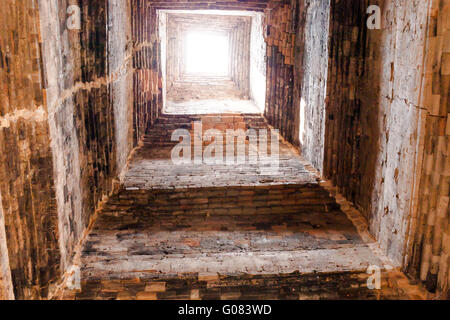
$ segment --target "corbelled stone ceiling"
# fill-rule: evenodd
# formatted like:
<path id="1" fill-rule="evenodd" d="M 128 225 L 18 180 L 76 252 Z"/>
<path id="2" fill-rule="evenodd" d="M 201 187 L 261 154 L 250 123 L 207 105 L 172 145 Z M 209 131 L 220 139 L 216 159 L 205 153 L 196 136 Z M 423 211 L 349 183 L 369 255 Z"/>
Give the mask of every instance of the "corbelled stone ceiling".
<path id="1" fill-rule="evenodd" d="M 251 52 L 252 38 L 262 38 L 262 28 L 256 29 L 255 34 L 252 33 L 252 25 L 257 14 L 253 13 L 231 11 L 218 13 L 217 11 L 180 11 L 160 10 L 158 18 L 164 22 L 160 25 L 164 29 L 162 38 L 165 56 L 162 61 L 165 66 L 165 89 L 167 100 L 170 104 L 195 100 L 210 100 L 210 108 L 214 112 L 212 104 L 216 104 L 220 110 L 220 105 L 228 102 L 228 109 L 239 104 L 238 100 L 253 100 L 252 88 L 256 87 L 251 82 L 250 72 L 252 65 L 251 61 L 264 59 L 262 50 Z M 190 33 L 194 32 L 221 36 L 227 40 L 228 72 L 220 74 L 194 74 L 187 72 L 187 39 Z M 251 110 L 259 111 L 256 106 L 247 108 L 248 103 L 243 103 L 243 111 L 251 112 Z M 258 94 L 266 94 L 264 90 Z M 256 53 L 261 56 L 255 57 Z"/>

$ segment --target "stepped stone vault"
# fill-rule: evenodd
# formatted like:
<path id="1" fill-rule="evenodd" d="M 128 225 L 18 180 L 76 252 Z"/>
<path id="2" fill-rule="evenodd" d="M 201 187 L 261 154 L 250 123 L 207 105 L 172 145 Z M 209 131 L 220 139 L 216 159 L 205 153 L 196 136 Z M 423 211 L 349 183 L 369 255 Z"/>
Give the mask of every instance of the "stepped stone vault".
<path id="1" fill-rule="evenodd" d="M 3 0 L 0 12 L 0 236 L 0 300 L 95 299 L 132 300 L 271 299 L 449 299 L 450 262 L 449 190 L 450 176 L 450 0 L 21 0 Z"/>

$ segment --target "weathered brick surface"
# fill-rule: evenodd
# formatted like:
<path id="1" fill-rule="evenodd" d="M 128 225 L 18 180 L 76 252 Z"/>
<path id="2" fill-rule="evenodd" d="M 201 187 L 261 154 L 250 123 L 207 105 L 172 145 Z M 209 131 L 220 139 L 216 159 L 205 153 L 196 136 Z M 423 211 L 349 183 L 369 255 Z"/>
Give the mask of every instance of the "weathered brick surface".
<path id="1" fill-rule="evenodd" d="M 233 81 L 229 79 L 221 77 L 200 77 L 191 76 L 185 81 L 178 81 L 174 83 L 172 88 L 168 90 L 167 102 L 164 111 L 166 113 L 172 113 L 175 111 L 181 114 L 186 114 L 190 112 L 189 105 L 193 103 L 193 100 L 208 100 L 203 102 L 204 105 L 208 105 L 211 110 L 211 113 L 221 113 L 219 107 L 214 112 L 214 108 L 224 100 L 229 104 L 233 101 L 239 101 L 242 97 L 242 93 Z M 183 110 L 177 111 L 176 107 L 185 109 Z M 245 112 L 244 108 L 240 111 Z M 246 111 L 249 113 L 252 111 Z"/>
<path id="2" fill-rule="evenodd" d="M 10 266 L 9 261 L 9 254 L 7 245 L 7 241 L 5 227 L 5 223 L 1 193 L 0 191 L 0 300 L 14 299 L 14 291 L 11 276 Z"/>
<path id="3" fill-rule="evenodd" d="M 294 56 L 295 34 L 294 24 L 296 19 L 295 12 L 296 1 L 270 1 L 265 12 L 265 23 L 266 29 L 265 40 L 267 45 L 266 50 L 267 50 L 266 101 L 265 115 L 271 125 L 279 129 L 282 135 L 290 142 L 294 141 L 293 131 L 294 124 L 292 120 L 295 118 L 293 104 L 294 72 Z"/>
<path id="4" fill-rule="evenodd" d="M 382 290 L 369 290 L 365 285 L 368 275 L 363 273 L 350 272 L 321 274 L 318 278 L 317 274 L 302 274 L 297 272 L 288 274 L 248 275 L 222 275 L 209 279 L 197 274 L 188 274 L 169 277 L 158 280 L 161 284 L 159 288 L 165 287 L 165 291 L 150 292 L 146 290 L 149 284 L 154 285 L 155 279 L 117 280 L 90 280 L 82 282 L 82 288 L 80 292 L 66 292 L 63 299 L 90 300 L 173 300 L 177 299 L 190 300 L 304 300 L 334 299 L 345 300 L 410 299 L 424 299 L 423 293 L 413 286 L 408 284 L 408 280 L 399 272 L 383 273 Z"/>
<path id="5" fill-rule="evenodd" d="M 266 68 L 266 44 L 264 40 L 264 14 L 254 14 L 252 18 L 250 46 L 250 96 L 252 100 L 261 112 L 261 114 L 265 107 L 266 95 Z"/>
<path id="6" fill-rule="evenodd" d="M 132 12 L 132 32 L 134 41 L 133 54 L 134 80 L 133 92 L 134 100 L 134 114 L 139 116 L 134 117 L 134 139 L 136 143 L 143 136 L 148 125 L 153 123 L 161 113 L 163 105 L 163 82 L 161 48 L 161 40 L 159 37 L 159 25 L 158 21 L 157 10 L 173 9 L 194 10 L 200 9 L 223 10 L 238 10 L 263 11 L 267 4 L 268 0 L 261 0 L 249 2 L 239 1 L 204 1 L 202 0 L 193 2 L 185 1 L 159 1 L 131 0 Z M 235 82 L 244 84 L 243 80 Z M 244 90 L 248 91 L 248 87 Z"/>
<path id="7" fill-rule="evenodd" d="M 211 0 L 213 1 L 205 0 L 192 1 L 182 0 L 155 0 L 150 3 L 151 6 L 158 9 L 168 9 L 177 10 L 175 9 L 192 10 L 206 9 L 215 10 L 240 10 L 259 11 L 263 11 L 266 7 L 269 0 L 240 1 L 238 0 Z"/>
<path id="8" fill-rule="evenodd" d="M 335 183 L 346 197 L 357 205 L 369 220 L 372 232 L 377 238 L 384 249 L 396 263 L 401 264 L 403 255 L 409 217 L 414 181 L 413 167 L 417 156 L 417 135 L 418 123 L 421 111 L 419 107 L 421 68 L 424 52 L 423 48 L 427 15 L 427 2 L 412 3 L 408 1 L 377 1 L 369 3 L 381 5 L 382 13 L 382 30 L 369 30 L 366 25 L 366 12 L 369 2 L 365 1 L 331 1 L 330 33 L 325 151 L 325 175 Z"/>
<path id="9" fill-rule="evenodd" d="M 167 32 L 166 37 L 160 41 L 167 41 L 167 48 L 166 55 L 167 62 L 166 89 L 168 94 L 167 99 L 172 100 L 174 95 L 180 95 L 177 92 L 179 86 L 192 85 L 191 95 L 195 92 L 200 91 L 195 86 L 196 83 L 201 82 L 209 84 L 226 84 L 231 79 L 235 85 L 236 96 L 247 100 L 249 96 L 249 73 L 250 35 L 252 19 L 251 15 L 243 16 L 226 16 L 203 14 L 160 13 L 160 19 L 167 19 Z M 195 76 L 185 73 L 186 61 L 184 61 L 185 53 L 185 47 L 183 44 L 184 37 L 190 30 L 201 29 L 213 32 L 219 32 L 229 38 L 230 61 L 230 71 L 229 75 L 220 77 L 203 77 L 199 75 Z M 214 98 L 216 87 L 209 90 L 203 91 L 203 95 L 210 92 L 213 97 L 204 97 L 208 99 Z M 189 94 L 184 98 L 189 101 Z"/>
<path id="10" fill-rule="evenodd" d="M 339 272 L 351 270 L 364 270 L 370 265 L 381 265 L 380 260 L 360 238 L 352 224 L 343 213 L 338 210 L 327 212 L 298 212 L 287 214 L 280 211 L 270 214 L 258 214 L 241 216 L 234 214 L 220 214 L 208 216 L 179 214 L 175 216 L 161 212 L 155 214 L 136 209 L 133 213 L 127 214 L 109 209 L 105 209 L 86 243 L 82 259 L 82 279 L 97 279 L 156 278 L 179 273 L 198 272 L 207 275 L 248 273 L 253 274 L 285 273 L 297 270 L 303 273 L 315 272 Z"/>
<path id="11" fill-rule="evenodd" d="M 267 93 L 265 114 L 271 124 L 280 129 L 284 137 L 292 143 L 299 146 L 304 157 L 314 165 L 319 171 L 323 171 L 325 119 L 325 104 L 328 58 L 329 0 L 312 1 L 298 0 L 296 1 L 270 1 L 265 12 L 265 20 L 267 51 Z"/>
<path id="12" fill-rule="evenodd" d="M 328 69 L 328 49 L 330 6 L 330 0 L 315 0 L 311 1 L 298 1 L 298 17 L 295 46 L 295 79 L 293 107 L 294 112 L 293 127 L 293 143 L 299 145 L 303 157 L 310 162 L 318 171 L 323 172 L 325 128 L 325 104 Z"/>
<path id="13" fill-rule="evenodd" d="M 156 11 L 151 5 L 151 3 L 145 0 L 133 0 L 131 3 L 132 35 L 133 39 L 133 79 L 134 115 L 133 120 L 134 140 L 135 146 L 145 133 L 148 125 L 153 123 L 159 115 L 162 109 L 162 84 L 161 61 L 161 45 L 158 36 L 158 21 Z"/>
<path id="14" fill-rule="evenodd" d="M 34 298 L 47 295 L 49 281 L 54 280 L 59 270 L 59 249 L 57 241 L 57 218 L 56 209 L 51 151 L 49 147 L 49 135 L 47 123 L 20 120 L 16 123 L 10 123 L 9 127 L 3 128 L 0 139 L 2 147 L 9 151 L 1 155 L 1 175 L 3 208 L 5 219 L 6 237 L 9 255 L 10 266 L 16 298 Z M 24 132 L 21 140 L 19 131 Z M 28 143 L 24 140 L 28 136 Z"/>
<path id="15" fill-rule="evenodd" d="M 271 164 L 252 164 L 248 162 L 233 166 L 222 164 L 204 166 L 192 163 L 184 166 L 173 166 L 171 158 L 171 150 L 178 142 L 171 141 L 171 133 L 177 129 L 192 129 L 194 121 L 202 121 L 202 131 L 212 128 L 218 129 L 225 133 L 226 129 L 244 129 L 251 128 L 257 130 L 262 129 L 267 131 L 268 125 L 264 118 L 258 115 L 227 115 L 203 116 L 189 116 L 167 115 L 158 119 L 154 127 L 150 130 L 143 140 L 144 144 L 142 148 L 138 149 L 130 163 L 128 172 L 124 177 L 124 187 L 129 188 L 149 189 L 174 188 L 181 188 L 197 186 L 206 187 L 226 186 L 231 183 L 243 187 L 256 184 L 261 186 L 281 183 L 300 184 L 311 184 L 313 189 L 317 184 L 315 178 L 311 176 L 305 168 L 301 159 L 287 143 L 280 141 L 280 155 L 279 172 L 265 175 L 260 173 L 263 166 L 269 168 Z M 223 150 L 226 154 L 227 142 L 225 137 L 223 141 L 225 146 Z M 248 156 L 249 149 L 245 148 Z M 190 143 L 194 143 L 193 137 Z M 194 156 L 193 150 L 190 156 Z"/>
<path id="16" fill-rule="evenodd" d="M 133 119 L 143 117 L 143 115 L 134 114 L 133 105 L 134 100 L 132 87 L 133 81 L 132 56 L 132 33 L 131 2 L 127 0 L 109 0 L 108 5 L 108 34 L 107 32 L 108 71 L 110 82 L 108 89 L 109 104 L 111 104 L 114 112 L 115 146 L 116 149 L 115 156 L 117 164 L 117 172 L 121 172 L 125 168 L 127 159 L 130 152 L 134 146 L 133 141 Z"/>
<path id="17" fill-rule="evenodd" d="M 132 116 L 131 29 L 130 3 L 126 0 L 107 0 L 93 3 L 89 1 L 27 1 L 22 4 L 8 3 L 8 16 L 1 20 L 9 21 L 3 31 L 1 41 L 1 120 L 0 144 L 2 149 L 10 151 L 2 154 L 1 168 L 0 172 L 6 235 L 12 279 L 17 299 L 46 297 L 49 292 L 49 285 L 55 283 L 70 264 L 76 246 L 81 239 L 97 204 L 111 190 L 112 180 L 125 165 L 128 154 L 133 146 L 132 135 L 132 121 L 144 115 Z M 82 21 L 81 31 L 66 29 L 67 8 L 71 3 L 81 7 Z"/>
<path id="18" fill-rule="evenodd" d="M 425 1 L 412 3 L 408 1 L 373 1 L 369 4 L 378 4 L 382 10 L 382 30 L 367 30 L 365 11 L 369 3 L 365 1 L 331 1 L 330 33 L 325 154 L 325 175 L 330 178 L 351 201 L 355 202 L 368 219 L 373 233 L 389 256 L 399 264 L 413 260 L 410 269 L 418 276 L 420 255 L 424 255 L 420 278 L 427 283 L 431 291 L 440 286 L 441 297 L 445 297 L 448 275 L 448 256 L 444 248 L 448 240 L 445 235 L 448 218 L 448 183 L 445 177 L 445 129 L 447 121 L 448 83 L 441 61 L 445 53 L 440 44 L 446 32 L 446 24 L 441 22 L 449 5 L 444 1 Z M 413 247 L 413 257 L 404 250 Z M 431 226 L 424 227 L 427 218 Z"/>
<path id="19" fill-rule="evenodd" d="M 420 105 L 427 111 L 422 117 L 421 147 L 423 147 L 423 157 L 418 175 L 420 174 L 420 183 L 415 201 L 416 205 L 412 218 L 410 233 L 411 237 L 407 259 L 407 271 L 424 282 L 427 289 L 443 299 L 449 299 L 450 259 L 449 206 L 449 146 L 450 124 L 448 115 L 450 111 L 450 73 L 448 68 L 450 52 L 449 42 L 450 38 L 450 25 L 449 21 L 450 9 L 450 2 L 437 0 L 431 2 L 429 26 L 427 37 L 428 46 L 425 64 L 425 79 L 423 83 L 423 98 Z"/>
<path id="20" fill-rule="evenodd" d="M 134 212 L 132 217 L 120 213 L 110 215 L 107 210 L 100 217 L 86 245 L 83 258 L 81 291 L 65 293 L 65 299 L 124 299 L 129 300 L 182 299 L 421 299 L 425 296 L 417 287 L 410 285 L 405 276 L 397 272 L 382 272 L 382 290 L 369 290 L 366 285 L 368 276 L 365 271 L 368 264 L 382 265 L 356 233 L 354 227 L 341 211 L 301 214 L 303 213 L 250 216 L 221 215 L 217 216 L 175 216 Z"/>
<path id="21" fill-rule="evenodd" d="M 361 111 L 373 117 L 365 126 L 376 125 L 378 113 L 367 107 L 362 107 L 360 97 L 355 94 L 357 82 L 364 78 L 363 70 L 372 70 L 374 61 L 369 61 L 367 55 L 375 55 L 374 51 L 378 46 L 371 50 L 364 50 L 368 31 L 364 20 L 367 3 L 363 1 L 331 1 L 329 59 L 327 93 L 328 97 L 326 122 L 325 158 L 324 171 L 325 175 L 341 188 L 343 194 L 362 207 L 371 199 L 370 188 L 365 187 L 365 183 L 374 184 L 373 172 L 374 168 L 370 165 L 376 159 L 372 159 L 376 154 L 363 150 L 375 147 L 379 132 L 369 127 L 361 129 Z M 375 66 L 374 74 L 378 75 L 379 72 Z M 368 215 L 366 204 L 364 213 Z M 374 95 L 378 94 L 377 90 L 373 90 Z M 373 101 L 379 101 L 375 96 Z M 369 31 L 373 33 L 380 31 Z"/>
<path id="22" fill-rule="evenodd" d="M 52 155 L 50 147 L 50 138 L 43 91 L 42 66 L 39 39 L 39 15 L 36 1 L 14 1 L 4 1 L 4 9 L 0 14 L 3 26 L 0 31 L 0 82 L 1 86 L 0 101 L 0 172 L 0 189 L 4 222 L 5 237 L 2 248 L 6 245 L 8 249 L 9 264 L 6 268 L 11 272 L 15 298 L 37 298 L 46 296 L 51 281 L 55 280 L 59 272 L 59 249 L 57 239 L 57 216 L 54 185 Z M 1 255 L 3 269 L 5 261 L 3 251 Z"/>
<path id="23" fill-rule="evenodd" d="M 118 24 L 125 13 L 130 20 L 125 0 L 118 6 L 117 2 L 99 1 L 92 3 L 88 1 L 73 2 L 80 6 L 82 14 L 81 30 L 67 30 L 66 25 L 66 13 L 69 2 L 40 2 L 44 75 L 46 82 L 46 93 L 56 186 L 56 194 L 58 209 L 59 242 L 62 256 L 61 267 L 64 272 L 70 265 L 76 246 L 81 239 L 97 204 L 110 191 L 112 178 L 118 174 L 118 164 L 124 166 L 124 159 L 118 160 L 116 146 L 131 149 L 131 140 L 126 146 L 117 136 L 116 128 L 127 128 L 129 118 L 114 118 L 121 108 L 128 110 L 128 103 L 118 99 L 113 101 L 109 97 L 123 77 L 120 65 L 127 64 L 123 52 L 127 38 L 117 38 L 116 47 L 110 45 L 108 51 L 106 20 L 109 12 L 110 19 L 116 15 Z M 130 136 L 125 132 L 121 132 L 125 137 Z M 122 92 L 125 97 L 127 92 Z"/>
<path id="24" fill-rule="evenodd" d="M 192 121 L 201 118 L 206 129 L 224 125 L 235 128 L 243 124 L 251 128 L 268 126 L 261 117 L 246 115 L 216 115 L 212 116 L 163 116 L 149 133 L 147 142 L 131 161 L 130 171 L 142 172 L 138 175 L 125 175 L 124 184 L 103 208 L 84 248 L 82 259 L 82 289 L 76 292 L 65 292 L 65 299 L 135 299 L 139 300 L 172 299 L 376 299 L 384 298 L 401 299 L 420 297 L 420 291 L 414 291 L 417 296 L 404 292 L 390 282 L 384 272 L 383 291 L 372 291 L 365 286 L 368 275 L 364 272 L 369 265 L 384 265 L 360 237 L 352 223 L 329 195 L 302 166 L 295 166 L 295 162 L 302 163 L 298 155 L 289 155 L 286 150 L 281 153 L 281 159 L 294 158 L 289 167 L 295 174 L 291 176 L 281 175 L 281 181 L 257 181 L 252 178 L 259 176 L 235 166 L 230 166 L 224 174 L 228 179 L 226 184 L 213 188 L 207 186 L 211 179 L 197 180 L 190 168 L 167 163 L 165 170 L 155 170 L 149 176 L 145 171 L 145 158 L 163 160 L 165 153 L 145 152 L 154 149 L 156 142 L 160 151 L 170 146 L 170 127 L 192 127 Z M 214 167 L 202 164 L 202 178 L 218 173 Z M 138 179 L 147 176 L 155 179 L 161 177 L 160 183 L 142 184 Z M 191 175 L 190 186 L 179 187 L 184 183 L 177 180 L 184 174 Z M 298 185 L 296 177 L 310 175 L 310 180 Z M 241 181 L 231 177 L 233 171 L 245 173 Z"/>

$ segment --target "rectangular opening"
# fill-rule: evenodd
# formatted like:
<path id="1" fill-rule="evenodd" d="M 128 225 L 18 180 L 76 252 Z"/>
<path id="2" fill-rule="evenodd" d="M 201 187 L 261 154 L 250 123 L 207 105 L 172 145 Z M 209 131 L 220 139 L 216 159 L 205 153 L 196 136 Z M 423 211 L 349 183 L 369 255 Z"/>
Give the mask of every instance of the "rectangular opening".
<path id="1" fill-rule="evenodd" d="M 159 10 L 159 33 L 161 41 L 161 49 L 163 80 L 163 113 L 178 114 L 264 113 L 265 105 L 266 84 L 265 77 L 265 43 L 263 38 L 262 13 L 233 11 L 198 10 L 194 11 L 174 10 Z"/>

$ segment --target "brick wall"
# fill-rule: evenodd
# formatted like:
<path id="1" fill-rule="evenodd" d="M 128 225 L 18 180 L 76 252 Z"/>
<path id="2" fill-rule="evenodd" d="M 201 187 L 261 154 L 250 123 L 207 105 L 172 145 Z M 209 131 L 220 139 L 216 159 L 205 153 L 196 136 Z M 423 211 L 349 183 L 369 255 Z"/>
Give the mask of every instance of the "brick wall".
<path id="1" fill-rule="evenodd" d="M 259 13 L 255 13 L 252 17 L 250 50 L 250 96 L 262 113 L 264 109 L 266 97 L 266 63 L 265 59 L 266 49 L 266 44 L 263 37 L 264 27 L 263 21 L 264 19 L 263 14 Z"/>
<path id="2" fill-rule="evenodd" d="M 300 0 L 298 4 L 298 14 L 297 31 L 295 47 L 295 72 L 294 101 L 293 110 L 295 110 L 293 121 L 293 142 L 299 146 L 304 157 L 319 171 L 323 172 L 325 128 L 325 102 L 328 66 L 328 49 L 330 5 L 330 0 Z"/>
<path id="3" fill-rule="evenodd" d="M 348 1 L 323 1 L 271 2 L 266 10 L 268 55 L 267 104 L 266 115 L 271 123 L 288 139 L 301 147 L 302 154 L 321 171 L 323 162 L 324 175 L 332 181 L 348 199 L 355 203 L 368 219 L 371 231 L 387 254 L 399 265 L 406 263 L 412 274 L 424 281 L 430 291 L 436 291 L 444 298 L 448 289 L 448 176 L 447 172 L 448 118 L 448 70 L 447 65 L 448 1 L 419 1 L 389 0 L 369 1 L 362 0 Z M 366 26 L 368 5 L 380 5 L 382 13 L 382 30 L 369 30 Z M 289 27 L 297 30 L 295 42 L 294 84 L 291 77 L 290 60 L 286 55 L 288 43 Z M 330 3 L 329 34 L 327 37 L 327 19 L 328 3 Z M 326 64 L 326 52 L 329 58 L 327 70 L 322 69 Z M 290 20 L 284 10 L 294 14 Z M 290 92 L 293 85 L 293 102 Z M 321 138 L 325 129 L 325 139 Z"/>
<path id="4" fill-rule="evenodd" d="M 294 124 L 292 120 L 295 116 L 293 105 L 294 67 L 295 21 L 297 18 L 295 14 L 297 2 L 292 0 L 292 4 L 288 1 L 270 1 L 265 11 L 265 22 L 266 29 L 265 40 L 267 45 L 266 50 L 267 50 L 266 101 L 265 115 L 271 125 L 279 129 L 281 134 L 290 142 L 294 141 Z"/>
<path id="5" fill-rule="evenodd" d="M 15 297 L 19 299 L 44 298 L 49 295 L 64 271 L 71 265 L 73 257 L 98 204 L 112 189 L 112 180 L 125 166 L 128 155 L 132 147 L 132 71 L 130 2 L 126 0 L 108 0 L 92 2 L 86 0 L 40 1 L 29 0 L 20 4 L 11 1 L 7 3 L 6 27 L 2 29 L 0 41 L 1 63 L 0 81 L 2 88 L 0 114 L 0 148 L 9 151 L 1 154 L 0 174 L 5 236 L 2 243 L 8 247 L 9 265 L 5 269 L 10 270 Z M 68 6 L 74 4 L 81 8 L 81 30 L 69 30 L 66 26 Z M 2 251 L 1 260 L 2 271 L 6 263 L 6 255 Z"/>
<path id="6" fill-rule="evenodd" d="M 67 293 L 64 299 L 89 300 L 97 299 L 112 300 L 266 300 L 389 300 L 424 299 L 418 293 L 407 284 L 407 279 L 400 272 L 392 272 L 382 277 L 381 290 L 368 290 L 366 283 L 369 276 L 365 273 L 349 272 L 323 274 L 303 274 L 296 272 L 291 274 L 238 275 L 234 274 L 227 275 L 209 274 L 204 275 L 195 273 L 175 275 L 163 280 L 153 278 L 125 280 L 93 280 L 83 281 L 81 292 Z"/>
<path id="7" fill-rule="evenodd" d="M 386 1 L 370 1 L 381 6 L 382 12 L 382 30 L 368 30 L 365 25 L 365 13 L 368 3 L 364 1 L 331 1 L 330 33 L 325 154 L 325 175 L 333 181 L 347 197 L 357 205 L 369 220 L 371 231 L 377 238 L 381 246 L 396 263 L 405 265 L 411 274 L 422 280 L 431 292 L 437 291 L 444 298 L 448 289 L 448 188 L 447 159 L 448 131 L 448 85 L 445 38 L 448 33 L 448 1 Z"/>
<path id="8" fill-rule="evenodd" d="M 112 180 L 119 175 L 126 164 L 127 158 L 133 146 L 133 118 L 138 120 L 146 114 L 133 115 L 132 102 L 132 62 L 131 5 L 128 0 L 108 0 L 93 2 L 91 1 L 41 2 L 40 10 L 43 44 L 43 51 L 49 121 L 54 163 L 59 222 L 59 238 L 62 261 L 62 270 L 67 270 L 98 205 L 112 190 Z M 78 4 L 81 8 L 81 30 L 67 30 L 66 25 L 66 11 L 69 4 Z"/>
<path id="9" fill-rule="evenodd" d="M 369 4 L 379 4 L 382 9 L 382 30 L 368 30 L 366 24 L 368 0 L 330 1 L 329 39 L 327 44 L 325 31 L 319 38 L 312 37 L 326 26 L 327 1 L 179 1 L 109 0 L 94 1 L 82 0 L 25 0 L 21 2 L 5 0 L 6 9 L 0 13 L 4 26 L 0 32 L 0 149 L 8 151 L 0 153 L 0 248 L 7 247 L 0 254 L 0 296 L 14 296 L 18 298 L 45 298 L 61 275 L 69 266 L 97 205 L 112 189 L 112 180 L 125 166 L 128 153 L 144 134 L 148 124 L 156 119 L 162 108 L 162 76 L 156 9 L 227 9 L 264 11 L 267 60 L 266 118 L 290 141 L 301 145 L 305 156 L 320 169 L 320 138 L 323 125 L 310 119 L 323 119 L 324 80 L 327 74 L 324 155 L 324 175 L 332 180 L 346 197 L 357 205 L 369 220 L 371 230 L 389 256 L 398 264 L 404 263 L 409 273 L 421 279 L 430 291 L 436 291 L 442 298 L 448 296 L 449 263 L 448 206 L 449 66 L 449 0 L 372 0 Z M 69 4 L 78 4 L 82 9 L 82 28 L 78 31 L 65 28 Z M 328 70 L 315 58 L 324 56 L 328 48 Z M 300 112 L 301 97 L 305 102 L 304 113 Z M 305 134 L 299 136 L 302 120 Z"/>
<path id="10" fill-rule="evenodd" d="M 329 0 L 295 0 L 291 1 L 271 1 L 266 10 L 266 27 L 267 57 L 268 61 L 266 115 L 272 125 L 280 129 L 283 136 L 289 141 L 300 148 L 303 156 L 315 166 L 319 171 L 323 171 L 325 124 L 325 102 L 328 65 L 328 37 L 330 4 Z"/>
<path id="11" fill-rule="evenodd" d="M 113 107 L 109 102 L 108 95 L 110 83 L 107 73 L 107 39 L 106 35 L 107 1 L 98 1 L 94 3 L 87 1 L 40 1 L 40 12 L 42 36 L 43 60 L 49 123 L 54 166 L 54 172 L 58 210 L 58 221 L 62 271 L 66 270 L 71 263 L 76 247 L 88 225 L 96 205 L 111 189 L 111 180 L 117 170 L 114 117 Z M 66 11 L 69 4 L 78 4 L 81 9 L 81 30 L 69 30 L 66 26 Z"/>
<path id="12" fill-rule="evenodd" d="M 379 135 L 379 131 L 371 130 L 362 131 L 360 123 L 361 101 L 355 97 L 355 84 L 364 79 L 364 71 L 372 68 L 373 62 L 366 56 L 367 30 L 365 23 L 367 1 L 331 1 L 329 53 L 329 63 L 327 93 L 326 138 L 325 142 L 324 173 L 328 178 L 332 178 L 334 184 L 338 185 L 349 199 L 368 211 L 370 210 L 364 201 L 370 201 L 371 197 L 370 191 L 366 194 L 361 194 L 366 190 L 361 190 L 360 185 L 366 182 L 373 184 L 373 180 L 368 179 L 373 175 L 374 165 L 368 169 L 368 175 L 362 165 L 369 166 L 368 158 L 361 161 L 360 157 L 364 156 L 364 151 L 369 150 Z M 374 88 L 374 101 L 378 102 L 377 88 Z M 371 108 L 376 115 L 377 108 Z M 374 156 L 367 152 L 367 157 Z M 364 175 L 366 181 L 361 181 Z M 377 121 L 370 122 L 377 124 Z"/>
<path id="13" fill-rule="evenodd" d="M 420 179 L 414 201 L 414 208 L 410 230 L 410 237 L 406 259 L 406 270 L 412 275 L 424 282 L 427 289 L 432 292 L 436 292 L 443 299 L 449 299 L 449 261 L 450 246 L 449 219 L 449 180 L 450 164 L 448 150 L 449 146 L 450 126 L 449 114 L 450 110 L 449 96 L 450 95 L 450 0 L 433 0 L 431 5 L 427 41 L 427 53 L 425 61 L 425 72 L 423 84 L 423 95 L 420 106 L 424 109 L 420 134 L 420 146 L 423 151 L 419 159 L 417 174 Z"/>
<path id="14" fill-rule="evenodd" d="M 162 109 L 162 81 L 160 47 L 160 42 L 158 38 L 158 22 L 156 9 L 151 6 L 151 2 L 144 0 L 132 0 L 131 4 L 132 8 L 133 61 L 134 72 L 133 77 L 134 116 L 133 120 L 134 136 L 135 145 L 145 133 L 148 123 L 153 124 L 160 113 Z"/>
<path id="15" fill-rule="evenodd" d="M 248 18 L 241 22 L 232 30 L 230 35 L 231 55 L 232 66 L 231 71 L 231 76 L 234 82 L 239 89 L 243 98 L 248 99 L 249 97 L 249 74 L 250 48 L 251 26 L 251 19 Z"/>
<path id="16" fill-rule="evenodd" d="M 145 131 L 148 122 L 157 118 L 161 105 L 161 83 L 159 47 L 156 24 L 156 9 L 146 1 L 106 0 L 93 2 L 85 0 L 41 1 L 28 0 L 20 4 L 8 0 L 4 18 L 6 22 L 1 34 L 1 68 L 0 145 L 3 150 L 0 167 L 2 200 L 6 240 L 2 238 L 2 244 L 8 247 L 9 262 L 3 252 L 1 259 L 2 270 L 10 270 L 15 298 L 42 298 L 47 296 L 62 274 L 70 265 L 96 206 L 111 191 L 112 181 L 124 166 L 129 152 Z M 67 7 L 74 4 L 81 7 L 82 23 L 80 31 L 66 29 Z M 260 2 L 245 5 L 250 8 L 259 7 Z M 129 112 L 134 99 L 133 113 Z M 208 7 L 209 3 L 203 2 L 202 7 Z M 241 3 L 236 2 L 236 7 L 243 7 Z M 5 282 L 2 274 L 2 289 Z"/>
<path id="17" fill-rule="evenodd" d="M 54 186 L 52 156 L 49 142 L 50 138 L 43 92 L 42 69 L 40 58 L 39 31 L 39 15 L 36 1 L 30 0 L 22 1 L 19 5 L 16 0 L 3 2 L 4 10 L 0 12 L 0 17 L 3 25 L 0 31 L 0 84 L 2 88 L 0 92 L 0 172 L 0 187 L 5 235 L 0 237 L 3 241 L 2 246 L 8 247 L 9 265 L 5 259 L 6 253 L 2 252 L 0 265 L 11 272 L 15 298 L 46 296 L 49 284 L 59 272 L 59 249 L 57 239 L 57 216 Z"/>
<path id="18" fill-rule="evenodd" d="M 155 120 L 161 113 L 163 106 L 163 86 L 161 52 L 161 40 L 159 37 L 159 28 L 157 10 L 170 9 L 196 10 L 200 9 L 223 10 L 237 10 L 262 11 L 266 8 L 268 0 L 257 0 L 250 2 L 245 2 L 236 0 L 228 1 L 212 1 L 200 0 L 195 2 L 183 0 L 148 1 L 144 0 L 131 0 L 132 12 L 132 31 L 134 43 L 133 52 L 134 83 L 133 87 L 134 105 L 134 139 L 136 143 L 145 133 L 148 123 L 153 124 Z"/>

